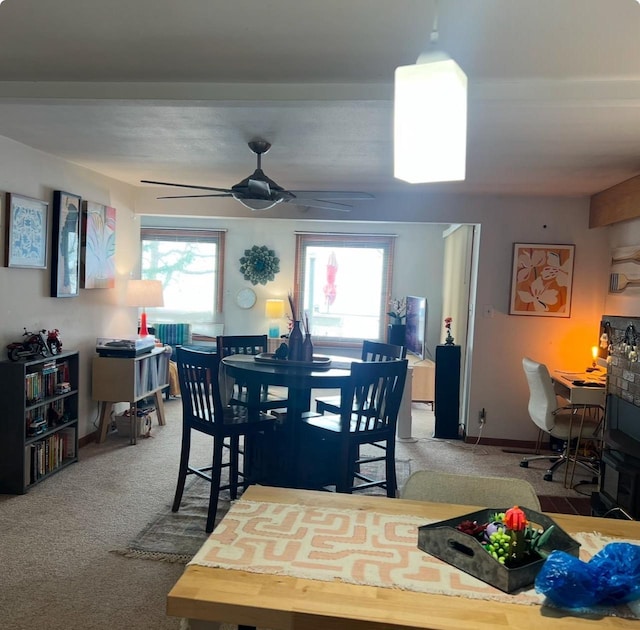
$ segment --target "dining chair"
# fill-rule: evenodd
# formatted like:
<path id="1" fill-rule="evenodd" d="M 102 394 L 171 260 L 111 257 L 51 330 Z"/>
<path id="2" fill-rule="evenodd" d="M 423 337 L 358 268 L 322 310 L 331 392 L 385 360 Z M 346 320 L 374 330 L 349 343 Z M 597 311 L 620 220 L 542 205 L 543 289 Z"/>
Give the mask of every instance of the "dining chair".
<path id="1" fill-rule="evenodd" d="M 362 345 L 361 356 L 361 360 L 369 362 L 376 361 L 385 361 L 403 358 L 406 356 L 406 346 L 396 345 L 368 340 L 364 340 Z M 316 412 L 322 414 L 327 413 L 340 414 L 340 395 L 331 395 L 333 396 L 316 397 Z"/>
<path id="2" fill-rule="evenodd" d="M 217 337 L 217 351 L 220 358 L 236 354 L 256 355 L 267 352 L 268 348 L 267 334 L 263 335 L 229 335 Z M 259 406 L 260 410 L 271 410 L 286 407 L 287 403 L 287 396 L 280 393 L 276 393 L 265 386 L 262 390 Z M 234 384 L 233 392 L 230 400 L 232 404 L 247 406 L 247 389 L 246 384 L 236 380 Z"/>
<path id="3" fill-rule="evenodd" d="M 176 352 L 182 405 L 183 422 L 179 474 L 172 510 L 177 513 L 181 503 L 187 476 L 193 474 L 211 483 L 206 529 L 210 533 L 214 527 L 220 490 L 229 489 L 231 500 L 237 499 L 239 487 L 244 489 L 252 483 L 246 458 L 242 456 L 242 470 L 239 465 L 240 455 L 240 437 L 246 442 L 250 437 L 273 430 L 275 417 L 262 413 L 254 420 L 243 407 L 223 405 L 218 379 L 219 358 L 217 354 L 179 347 Z M 193 466 L 189 463 L 192 431 L 198 431 L 213 437 L 213 447 L 211 465 L 204 467 Z M 228 469 L 228 482 L 221 484 L 222 469 Z M 228 452 L 228 461 L 222 461 L 225 448 Z"/>
<path id="4" fill-rule="evenodd" d="M 538 497 L 533 486 L 526 480 L 515 478 L 455 474 L 430 470 L 419 470 L 411 474 L 400 492 L 400 498 L 443 503 L 451 503 L 492 508 L 508 508 L 516 505 L 540 511 L 541 507 Z"/>
<path id="5" fill-rule="evenodd" d="M 348 383 L 341 388 L 341 406 L 339 414 L 304 415 L 300 427 L 300 452 L 298 456 L 300 478 L 305 487 L 318 488 L 334 486 L 337 492 L 349 493 L 374 487 L 385 488 L 388 497 L 395 497 L 397 492 L 395 452 L 396 425 L 406 377 L 408 361 L 404 358 L 399 360 L 352 363 Z M 360 448 L 364 445 L 371 445 L 373 454 L 360 456 Z M 383 471 L 376 471 L 372 464 L 384 461 Z M 382 453 L 378 455 L 376 449 L 380 449 Z"/>
<path id="6" fill-rule="evenodd" d="M 594 458 L 586 457 L 570 456 L 573 440 L 579 441 L 584 438 L 598 439 L 597 434 L 601 427 L 600 419 L 587 415 L 581 429 L 580 414 L 582 407 L 567 405 L 556 395 L 551 377 L 546 365 L 524 356 L 522 363 L 529 389 L 528 413 L 531 419 L 541 431 L 564 442 L 563 451 L 556 456 L 538 455 L 523 458 L 519 465 L 526 468 L 532 460 L 550 459 L 551 465 L 544 474 L 544 480 L 552 482 L 554 472 L 561 466 L 573 461 L 590 472 L 595 473 L 597 462 Z"/>

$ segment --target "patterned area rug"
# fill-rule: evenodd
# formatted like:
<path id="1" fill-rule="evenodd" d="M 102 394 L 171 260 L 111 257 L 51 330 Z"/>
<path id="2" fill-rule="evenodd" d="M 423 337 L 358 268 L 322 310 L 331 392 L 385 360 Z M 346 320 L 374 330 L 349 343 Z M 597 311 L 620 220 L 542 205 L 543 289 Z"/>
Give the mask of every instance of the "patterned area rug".
<path id="1" fill-rule="evenodd" d="M 169 504 L 124 548 L 113 552 L 126 557 L 173 562 L 186 563 L 190 561 L 208 537 L 205 530 L 210 485 L 205 481 L 197 478 L 187 483 L 179 512 L 173 513 Z M 216 527 L 228 511 L 231 505 L 228 490 L 221 492 L 216 519 Z M 396 466 L 399 488 L 403 485 L 411 473 L 410 461 L 398 460 Z M 367 491 L 368 494 L 385 494 L 384 490 L 374 488 Z"/>

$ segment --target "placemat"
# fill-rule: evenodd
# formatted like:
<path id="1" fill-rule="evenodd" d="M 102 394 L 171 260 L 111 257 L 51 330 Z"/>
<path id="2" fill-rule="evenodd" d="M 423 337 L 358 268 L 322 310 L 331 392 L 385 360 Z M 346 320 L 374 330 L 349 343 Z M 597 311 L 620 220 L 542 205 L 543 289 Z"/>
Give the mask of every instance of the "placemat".
<path id="1" fill-rule="evenodd" d="M 417 527 L 435 521 L 408 515 L 390 515 L 366 511 L 323 508 L 242 500 L 234 505 L 189 564 L 328 581 L 341 580 L 348 583 L 403 589 L 419 592 L 476 598 L 531 605 L 546 604 L 545 598 L 532 588 L 512 594 L 507 594 L 418 549 L 417 544 Z M 612 539 L 604 537 L 595 532 L 581 532 L 572 536 L 581 544 L 580 558 L 586 561 Z M 593 613 L 640 618 L 640 602 L 637 606 L 625 606 L 588 611 Z M 637 545 L 640 541 L 628 541 Z"/>

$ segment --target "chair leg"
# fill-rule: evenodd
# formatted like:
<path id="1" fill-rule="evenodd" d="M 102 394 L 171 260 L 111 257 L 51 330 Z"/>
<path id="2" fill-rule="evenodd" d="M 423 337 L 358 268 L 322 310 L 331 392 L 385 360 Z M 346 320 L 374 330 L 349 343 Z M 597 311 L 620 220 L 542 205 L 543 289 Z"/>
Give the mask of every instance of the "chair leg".
<path id="1" fill-rule="evenodd" d="M 238 490 L 239 466 L 239 436 L 232 436 L 230 439 L 230 444 L 229 449 L 230 453 L 229 458 L 229 482 L 230 496 L 231 500 L 237 499 Z"/>
<path id="2" fill-rule="evenodd" d="M 179 469 L 178 480 L 172 508 L 172 512 L 177 512 L 180 506 L 188 471 L 191 437 L 191 429 L 183 425 L 183 429 Z"/>
<path id="3" fill-rule="evenodd" d="M 393 498 L 397 498 L 397 479 L 396 474 L 395 451 L 394 445 L 387 443 L 385 463 L 386 467 L 386 483 L 387 497 Z"/>
<path id="4" fill-rule="evenodd" d="M 223 438 L 214 438 L 211 477 L 211 485 L 208 512 L 206 527 L 206 533 L 212 532 L 214 528 L 220 489 L 223 449 Z"/>

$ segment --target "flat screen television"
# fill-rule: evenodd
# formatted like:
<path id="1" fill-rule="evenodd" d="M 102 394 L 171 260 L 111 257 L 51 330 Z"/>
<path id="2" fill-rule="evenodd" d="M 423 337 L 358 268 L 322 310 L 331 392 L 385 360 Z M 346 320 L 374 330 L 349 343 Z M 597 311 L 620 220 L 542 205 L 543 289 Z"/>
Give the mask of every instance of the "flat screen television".
<path id="1" fill-rule="evenodd" d="M 425 359 L 425 340 L 427 320 L 427 301 L 426 297 L 406 296 L 406 333 L 405 342 L 407 351 L 417 356 L 421 359 Z"/>

